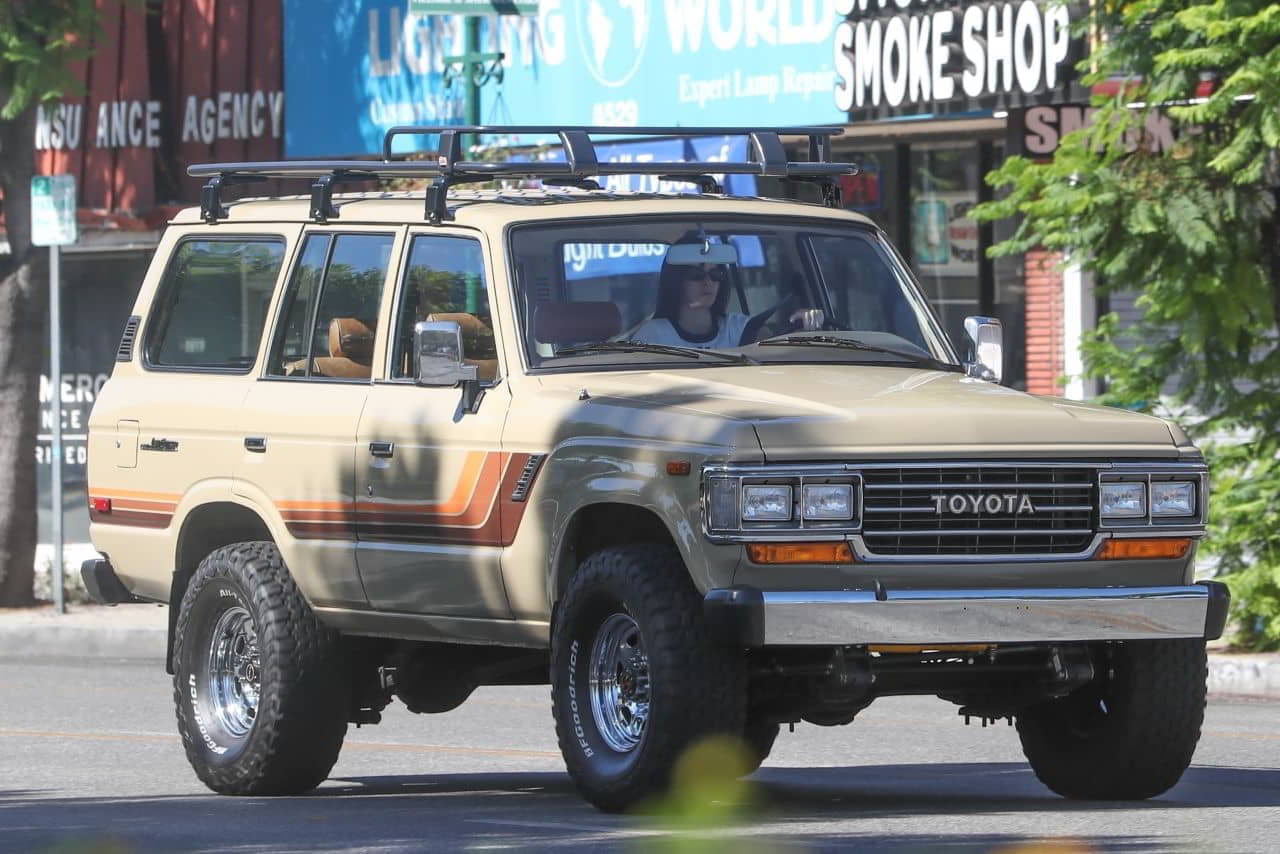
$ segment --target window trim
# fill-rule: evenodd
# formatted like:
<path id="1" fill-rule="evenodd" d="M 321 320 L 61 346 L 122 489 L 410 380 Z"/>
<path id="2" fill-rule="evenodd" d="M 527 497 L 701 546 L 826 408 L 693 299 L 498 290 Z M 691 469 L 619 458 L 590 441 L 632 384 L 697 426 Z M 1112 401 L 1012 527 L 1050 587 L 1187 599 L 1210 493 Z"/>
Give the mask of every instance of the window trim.
<path id="1" fill-rule="evenodd" d="M 281 273 L 288 268 L 289 243 L 287 235 L 280 233 L 258 233 L 215 235 L 196 232 L 184 235 L 178 239 L 169 253 L 160 282 L 150 302 L 141 338 L 141 365 L 144 371 L 162 373 L 187 373 L 213 375 L 245 376 L 254 372 L 271 317 L 271 306 L 269 301 L 263 321 L 263 330 L 254 353 L 253 361 L 243 369 L 194 366 L 157 365 L 150 360 L 150 352 L 153 339 L 160 331 L 155 325 L 164 309 L 158 307 L 169 300 L 173 290 L 171 283 L 177 256 L 184 244 L 191 242 L 237 242 L 277 243 L 282 247 L 280 267 L 271 291 L 273 297 L 279 286 Z"/>
<path id="2" fill-rule="evenodd" d="M 464 240 L 472 242 L 479 248 L 490 315 L 490 323 L 494 333 L 495 355 L 498 361 L 498 372 L 492 381 L 481 382 L 481 388 L 490 389 L 500 385 L 504 377 L 501 340 L 498 330 L 495 301 L 496 288 L 493 284 L 491 272 L 487 263 L 486 247 L 480 232 L 438 231 L 412 231 L 407 234 L 394 293 L 383 376 L 377 384 L 418 387 L 416 377 L 394 377 L 394 369 L 397 332 L 403 311 L 403 300 L 415 242 L 420 238 Z"/>
<path id="3" fill-rule="evenodd" d="M 270 373 L 270 362 L 279 336 L 283 334 L 283 329 L 290 307 L 284 304 L 289 297 L 289 286 L 305 251 L 307 240 L 320 234 L 329 238 L 329 244 L 326 249 L 321 278 L 310 320 L 310 339 L 314 339 L 315 323 L 327 284 L 327 274 L 340 237 L 349 235 L 390 237 L 392 241 L 392 250 L 400 236 L 400 230 L 387 231 L 376 227 L 369 230 L 320 229 L 302 230 L 298 240 L 298 248 L 284 288 L 280 294 L 271 344 L 263 367 L 258 377 L 259 381 L 353 385 L 371 385 L 376 381 L 373 375 L 373 362 L 370 366 L 370 377 L 366 379 L 356 378 L 328 377 L 309 374 L 298 376 L 279 375 Z M 384 274 L 383 291 L 379 297 L 379 307 L 386 296 L 386 276 L 399 261 L 393 253 L 388 261 L 387 270 Z M 314 340 L 309 340 L 307 360 L 311 362 Z M 375 342 L 378 330 L 374 328 Z"/>

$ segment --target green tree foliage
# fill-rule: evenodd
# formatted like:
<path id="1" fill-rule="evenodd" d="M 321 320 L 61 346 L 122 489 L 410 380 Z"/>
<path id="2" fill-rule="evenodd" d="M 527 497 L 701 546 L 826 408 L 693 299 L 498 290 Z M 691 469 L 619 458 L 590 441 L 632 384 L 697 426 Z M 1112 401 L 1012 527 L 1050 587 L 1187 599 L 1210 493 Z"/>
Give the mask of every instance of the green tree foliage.
<path id="1" fill-rule="evenodd" d="M 1017 231 L 994 252 L 1009 255 L 1038 245 L 1056 249 L 1097 274 L 1101 288 L 1135 290 L 1143 316 L 1136 328 L 1120 329 L 1114 315 L 1105 316 L 1083 342 L 1086 371 L 1109 382 L 1103 402 L 1185 415 L 1184 424 L 1206 449 L 1214 480 L 1210 538 L 1205 545 L 1228 574 L 1243 641 L 1257 648 L 1280 648 L 1280 342 L 1276 329 L 1280 311 L 1280 164 L 1280 7 L 1271 0 L 1100 0 L 1084 22 L 1089 33 L 1105 33 L 1104 43 L 1082 66 L 1088 84 L 1121 80 L 1117 96 L 1095 98 L 1097 113 L 1091 126 L 1067 135 L 1051 162 L 1037 163 L 1013 156 L 987 179 L 1008 194 L 976 211 L 980 219 L 1021 217 Z M 1151 114 L 1173 118 L 1179 137 L 1171 151 L 1153 153 L 1143 130 Z"/>
<path id="2" fill-rule="evenodd" d="M 41 254 L 31 244 L 30 185 L 35 166 L 34 137 L 38 104 L 76 91 L 78 84 L 69 64 L 88 55 L 99 17 L 95 0 L 3 0 L 0 4 L 0 190 L 4 197 L 5 234 L 11 251 L 0 259 L 0 606 L 30 604 L 36 532 L 35 444 L 37 435 L 42 319 L 46 311 L 47 277 Z"/>

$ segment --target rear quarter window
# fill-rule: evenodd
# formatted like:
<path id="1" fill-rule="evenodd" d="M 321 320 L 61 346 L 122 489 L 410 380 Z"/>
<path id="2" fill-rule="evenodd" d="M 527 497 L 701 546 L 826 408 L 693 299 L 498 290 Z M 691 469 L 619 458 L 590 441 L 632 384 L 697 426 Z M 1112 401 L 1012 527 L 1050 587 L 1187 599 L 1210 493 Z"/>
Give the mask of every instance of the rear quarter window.
<path id="1" fill-rule="evenodd" d="M 145 355 L 149 367 L 242 373 L 249 372 L 256 358 L 271 298 L 284 258 L 285 242 L 281 237 L 220 237 L 216 239 L 188 239 L 179 244 L 172 257 L 159 290 L 158 309 L 148 331 Z"/>

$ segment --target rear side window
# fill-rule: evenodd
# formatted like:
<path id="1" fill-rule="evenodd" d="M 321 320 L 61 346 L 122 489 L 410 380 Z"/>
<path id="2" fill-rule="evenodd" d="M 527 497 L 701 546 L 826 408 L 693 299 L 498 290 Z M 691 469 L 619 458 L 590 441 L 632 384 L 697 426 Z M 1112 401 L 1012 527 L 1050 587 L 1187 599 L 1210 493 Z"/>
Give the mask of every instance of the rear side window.
<path id="1" fill-rule="evenodd" d="M 253 237 L 185 240 L 176 248 L 160 290 L 159 308 L 147 339 L 146 358 L 150 367 L 190 369 L 244 373 L 252 368 L 262 335 L 269 303 L 284 258 L 284 239 Z"/>
<path id="2" fill-rule="evenodd" d="M 309 235 L 285 300 L 283 318 L 268 364 L 268 376 L 359 380 L 371 378 L 378 311 L 395 237 L 387 234 L 338 234 L 318 233 Z"/>

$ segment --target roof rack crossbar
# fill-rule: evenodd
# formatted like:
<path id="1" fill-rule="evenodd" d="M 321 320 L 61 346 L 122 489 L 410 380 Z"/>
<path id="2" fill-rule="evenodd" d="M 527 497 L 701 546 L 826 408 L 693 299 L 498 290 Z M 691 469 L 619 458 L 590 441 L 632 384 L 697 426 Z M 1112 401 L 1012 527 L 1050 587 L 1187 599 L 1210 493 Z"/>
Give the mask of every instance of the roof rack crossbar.
<path id="1" fill-rule="evenodd" d="M 426 196 L 426 217 L 435 223 L 448 217 L 446 198 L 448 186 L 505 178 L 543 179 L 581 185 L 596 177 L 618 175 L 651 175 L 696 183 L 703 192 L 724 192 L 714 176 L 740 174 L 808 181 L 821 185 L 826 203 L 839 198 L 839 187 L 831 179 L 856 172 L 854 165 L 831 162 L 831 138 L 843 133 L 840 127 L 819 126 L 783 128 L 683 127 L 511 126 L 405 126 L 390 128 L 384 138 L 384 160 L 332 160 L 190 165 L 188 174 L 209 179 L 202 192 L 201 215 L 210 224 L 228 215 L 220 194 L 226 185 L 276 179 L 309 179 L 311 183 L 311 219 L 320 223 L 339 215 L 331 200 L 335 184 L 350 181 L 403 178 L 434 178 Z M 634 136 L 661 137 L 747 136 L 748 159 L 737 162 L 707 161 L 677 162 L 601 162 L 591 134 L 619 137 Z M 464 159 L 462 135 L 530 134 L 558 136 L 564 152 L 564 160 L 490 161 Z M 394 138 L 430 135 L 440 138 L 435 158 L 394 162 L 391 151 Z M 807 137 L 809 161 L 788 161 L 783 136 Z"/>
<path id="2" fill-rule="evenodd" d="M 655 126 L 633 127 L 541 125 L 499 126 L 472 125 L 450 125 L 446 126 L 398 126 L 388 129 L 384 135 L 383 160 L 393 160 L 393 140 L 402 136 L 438 136 L 446 133 L 454 135 L 455 140 L 462 134 L 498 136 L 516 135 L 559 136 L 568 156 L 571 144 L 568 138 L 571 134 L 577 154 L 583 144 L 590 146 L 590 135 L 629 136 L 673 136 L 677 137 L 743 135 L 770 133 L 780 136 L 808 136 L 811 143 L 816 138 L 828 139 L 842 134 L 843 128 L 836 126 L 770 127 L 701 127 Z M 462 159 L 459 153 L 448 150 L 442 145 L 439 153 L 451 163 Z"/>

